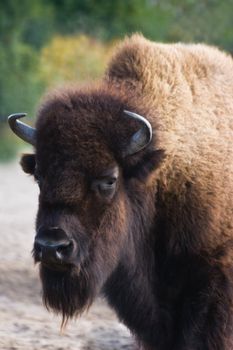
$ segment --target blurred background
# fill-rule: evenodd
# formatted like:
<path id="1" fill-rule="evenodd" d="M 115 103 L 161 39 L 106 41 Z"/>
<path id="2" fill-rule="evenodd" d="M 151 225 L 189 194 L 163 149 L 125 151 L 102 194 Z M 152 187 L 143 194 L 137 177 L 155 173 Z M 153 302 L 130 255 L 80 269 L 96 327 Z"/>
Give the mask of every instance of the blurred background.
<path id="1" fill-rule="evenodd" d="M 16 112 L 28 112 L 30 116 L 34 115 L 39 99 L 47 88 L 69 81 L 77 82 L 98 78 L 104 70 L 116 42 L 125 36 L 136 31 L 144 34 L 147 38 L 164 42 L 185 41 L 204 42 L 218 46 L 228 51 L 233 51 L 233 0 L 132 0 L 20 0 L 0 0 L 0 161 L 5 161 L 14 157 L 16 149 L 22 144 L 9 131 L 6 125 L 6 117 L 10 114 Z"/>
<path id="2" fill-rule="evenodd" d="M 129 333 L 124 326 L 119 323 L 112 311 L 99 299 L 91 309 L 89 313 L 69 325 L 65 335 L 59 336 L 60 319 L 49 314 L 42 306 L 40 294 L 40 285 L 37 269 L 33 265 L 30 253 L 34 237 L 34 223 L 36 214 L 38 190 L 32 179 L 23 174 L 18 165 L 19 155 L 27 145 L 18 139 L 9 129 L 6 121 L 9 114 L 19 112 L 26 112 L 30 115 L 26 122 L 31 124 L 41 97 L 47 89 L 68 82 L 79 82 L 97 79 L 101 76 L 112 53 L 115 44 L 125 36 L 135 32 L 141 32 L 149 39 L 166 42 L 184 41 L 189 42 L 204 42 L 215 45 L 229 52 L 233 52 L 233 0 L 101 0 L 0 0 L 0 222 L 1 226 L 0 261 L 0 350 L 62 350 L 120 350 L 135 349 Z"/>

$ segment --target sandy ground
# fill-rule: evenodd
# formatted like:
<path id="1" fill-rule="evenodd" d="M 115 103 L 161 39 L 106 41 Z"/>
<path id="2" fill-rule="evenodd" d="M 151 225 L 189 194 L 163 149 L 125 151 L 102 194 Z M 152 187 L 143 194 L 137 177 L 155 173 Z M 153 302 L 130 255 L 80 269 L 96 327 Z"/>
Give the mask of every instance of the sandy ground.
<path id="1" fill-rule="evenodd" d="M 0 225 L 1 229 L 0 244 L 0 350 L 38 350 L 42 349 L 53 350 L 129 350 L 134 348 L 130 334 L 124 326 L 118 322 L 114 314 L 100 298 L 91 308 L 88 314 L 84 315 L 79 319 L 68 324 L 65 334 L 60 335 L 60 317 L 48 313 L 43 306 L 41 300 L 41 289 L 37 269 L 32 263 L 31 252 L 34 235 L 34 223 L 36 211 L 38 191 L 32 179 L 23 173 L 18 164 L 0 165 Z"/>

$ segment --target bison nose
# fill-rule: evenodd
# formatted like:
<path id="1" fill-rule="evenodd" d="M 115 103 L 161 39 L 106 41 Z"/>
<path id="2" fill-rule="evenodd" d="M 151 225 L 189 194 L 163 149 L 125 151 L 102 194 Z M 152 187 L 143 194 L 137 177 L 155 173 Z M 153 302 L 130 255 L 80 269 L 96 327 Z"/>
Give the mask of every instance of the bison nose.
<path id="1" fill-rule="evenodd" d="M 36 261 L 40 261 L 46 263 L 64 263 L 68 261 L 74 250 L 74 243 L 61 228 L 41 228 L 38 232 L 35 238 L 34 247 L 34 255 Z"/>

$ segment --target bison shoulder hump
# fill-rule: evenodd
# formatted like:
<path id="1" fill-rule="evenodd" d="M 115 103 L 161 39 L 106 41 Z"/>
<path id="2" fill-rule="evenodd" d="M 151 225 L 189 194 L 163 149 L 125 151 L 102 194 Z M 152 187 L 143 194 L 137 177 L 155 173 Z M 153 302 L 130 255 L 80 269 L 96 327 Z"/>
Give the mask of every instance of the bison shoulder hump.
<path id="1" fill-rule="evenodd" d="M 153 50 L 150 40 L 145 39 L 142 35 L 136 34 L 126 39 L 116 48 L 115 54 L 111 60 L 106 73 L 107 77 L 111 80 L 119 79 L 128 80 L 134 80 L 139 81 L 145 77 L 145 73 L 152 60 L 153 56 L 152 52 Z"/>

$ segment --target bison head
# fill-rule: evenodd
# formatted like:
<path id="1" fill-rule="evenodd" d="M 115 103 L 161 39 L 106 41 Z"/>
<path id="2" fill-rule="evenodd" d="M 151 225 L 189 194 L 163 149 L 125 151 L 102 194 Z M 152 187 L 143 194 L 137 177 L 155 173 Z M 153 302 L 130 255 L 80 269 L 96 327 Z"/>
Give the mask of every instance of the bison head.
<path id="1" fill-rule="evenodd" d="M 138 233 L 144 224 L 148 225 L 153 213 L 143 213 L 144 209 L 152 199 L 148 199 L 147 184 L 147 176 L 161 158 L 162 152 L 155 149 L 155 137 L 152 138 L 151 124 L 143 117 L 128 110 L 136 112 L 136 108 L 110 94 L 101 92 L 84 93 L 64 90 L 62 94 L 50 97 L 41 108 L 38 114 L 36 129 L 32 129 L 17 120 L 21 115 L 10 116 L 9 123 L 16 134 L 35 146 L 35 155 L 23 155 L 21 162 L 24 171 L 33 175 L 40 188 L 39 206 L 36 224 L 36 233 L 33 251 L 35 262 L 39 262 L 43 291 L 43 296 L 46 306 L 62 313 L 63 321 L 81 312 L 90 305 L 93 299 L 101 290 L 120 262 L 130 263 L 134 258 L 135 250 L 135 240 L 139 240 Z"/>

